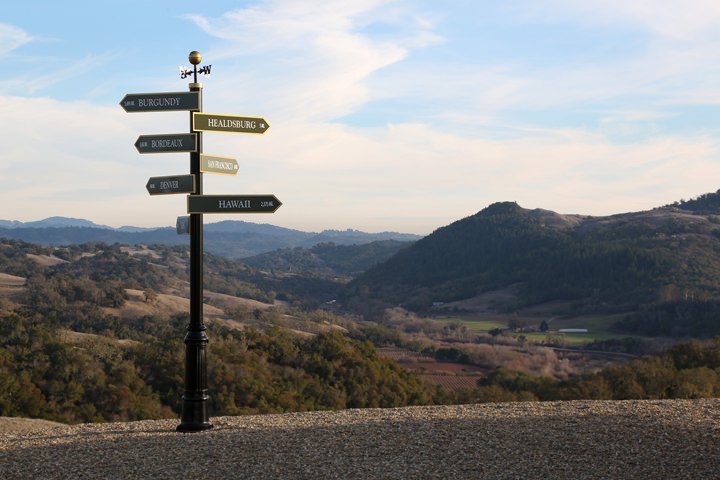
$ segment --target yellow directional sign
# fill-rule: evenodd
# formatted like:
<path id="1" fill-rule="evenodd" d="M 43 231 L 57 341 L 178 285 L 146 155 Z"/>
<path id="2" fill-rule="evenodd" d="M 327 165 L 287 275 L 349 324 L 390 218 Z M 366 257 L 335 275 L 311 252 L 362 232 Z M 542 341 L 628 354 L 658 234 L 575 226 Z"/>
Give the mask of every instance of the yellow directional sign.
<path id="1" fill-rule="evenodd" d="M 210 155 L 200 154 L 200 171 L 206 173 L 212 173 L 230 175 L 236 175 L 239 168 L 238 162 L 234 158 Z"/>
<path id="2" fill-rule="evenodd" d="M 246 133 L 263 134 L 270 127 L 264 118 L 256 117 L 247 117 L 235 115 L 216 114 L 200 112 L 193 112 L 192 122 L 194 131 L 215 131 L 229 133 Z"/>

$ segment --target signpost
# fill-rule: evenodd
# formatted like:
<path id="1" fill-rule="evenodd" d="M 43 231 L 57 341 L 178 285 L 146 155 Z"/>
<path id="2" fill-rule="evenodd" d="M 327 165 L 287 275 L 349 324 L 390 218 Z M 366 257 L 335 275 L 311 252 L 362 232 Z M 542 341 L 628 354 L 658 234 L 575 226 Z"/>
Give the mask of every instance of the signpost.
<path id="1" fill-rule="evenodd" d="M 128 94 L 121 100 L 120 104 L 126 112 L 146 112 L 167 111 L 200 110 L 201 101 L 199 91 L 190 91 L 188 92 L 169 92 Z"/>
<path id="2" fill-rule="evenodd" d="M 269 126 L 265 119 L 257 117 L 248 117 L 233 115 L 202 113 L 203 112 L 196 112 L 192 114 L 193 131 L 212 131 L 230 133 L 245 133 L 264 134 Z"/>
<path id="3" fill-rule="evenodd" d="M 273 195 L 192 195 L 187 197 L 188 203 L 188 213 L 273 213 L 283 204 Z"/>
<path id="4" fill-rule="evenodd" d="M 202 113 L 202 84 L 197 82 L 197 74 L 210 74 L 210 65 L 197 69 L 203 58 L 199 52 L 193 51 L 188 58 L 193 67 L 192 71 L 181 68 L 181 79 L 193 74 L 193 82 L 189 84 L 189 92 L 126 94 L 119 104 L 127 112 L 190 111 L 190 134 L 176 134 L 140 135 L 135 144 L 139 153 L 190 152 L 190 175 L 151 177 L 145 187 L 150 195 L 188 193 L 188 216 L 178 217 L 176 227 L 178 234 L 190 234 L 190 321 L 185 338 L 185 388 L 182 397 L 182 411 L 181 422 L 176 429 L 181 432 L 196 432 L 213 428 L 208 412 L 207 364 L 206 360 L 208 340 L 203 315 L 203 213 L 272 213 L 282 205 L 274 195 L 203 195 L 202 172 L 235 175 L 239 166 L 234 158 L 202 155 L 202 132 L 209 131 L 262 134 L 270 127 L 263 118 Z"/>
<path id="5" fill-rule="evenodd" d="M 239 168 L 237 161 L 233 158 L 200 154 L 200 171 L 204 173 L 212 173 L 230 175 L 236 175 Z"/>
<path id="6" fill-rule="evenodd" d="M 182 175 L 178 176 L 151 177 L 145 186 L 150 195 L 172 194 L 191 193 L 195 193 L 195 175 Z"/>
<path id="7" fill-rule="evenodd" d="M 134 145 L 140 154 L 157 153 L 180 152 L 193 152 L 197 150 L 197 136 L 193 133 L 186 133 L 184 134 L 170 134 L 148 135 L 140 135 Z"/>

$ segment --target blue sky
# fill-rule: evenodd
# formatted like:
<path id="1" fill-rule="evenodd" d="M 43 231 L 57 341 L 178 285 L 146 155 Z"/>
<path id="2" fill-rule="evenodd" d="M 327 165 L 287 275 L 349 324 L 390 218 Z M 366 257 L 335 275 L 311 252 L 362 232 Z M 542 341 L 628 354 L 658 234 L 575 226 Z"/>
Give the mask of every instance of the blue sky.
<path id="1" fill-rule="evenodd" d="M 207 222 L 231 218 L 309 230 L 357 228 L 369 231 L 393 230 L 425 234 L 498 201 L 516 201 L 525 207 L 594 215 L 646 209 L 720 189 L 720 4 L 711 1 L 609 0 L 550 0 L 464 1 L 346 0 L 314 2 L 292 0 L 187 2 L 183 1 L 9 1 L 0 14 L 0 45 L 5 53 L 0 99 L 2 145 L 0 219 L 33 220 L 55 215 L 82 217 L 107 225 L 170 226 L 185 209 L 184 196 L 149 197 L 144 187 L 149 177 L 187 173 L 187 154 L 139 155 L 133 146 L 138 135 L 188 131 L 187 113 L 125 113 L 117 104 L 126 93 L 186 90 L 188 82 L 177 75 L 191 50 L 199 50 L 214 74 L 204 81 L 204 111 L 265 117 L 272 126 L 265 135 L 204 134 L 204 152 L 239 159 L 238 177 L 205 175 L 205 193 L 273 193 L 285 204 L 272 216 L 207 216 Z"/>

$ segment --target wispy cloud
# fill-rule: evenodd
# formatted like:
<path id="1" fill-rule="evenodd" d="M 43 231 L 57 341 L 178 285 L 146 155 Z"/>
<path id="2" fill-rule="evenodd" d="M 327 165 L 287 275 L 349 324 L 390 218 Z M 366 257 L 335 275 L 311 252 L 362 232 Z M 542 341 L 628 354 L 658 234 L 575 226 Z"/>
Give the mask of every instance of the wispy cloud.
<path id="1" fill-rule="evenodd" d="M 225 41 L 208 53 L 214 58 L 235 61 L 232 78 L 220 84 L 221 90 L 237 96 L 252 91 L 252 97 L 263 99 L 263 104 L 281 118 L 328 120 L 347 114 L 371 99 L 373 94 L 365 82 L 373 73 L 404 60 L 411 50 L 440 42 L 442 38 L 433 32 L 431 21 L 406 10 L 396 2 L 385 0 L 336 1 L 312 3 L 291 0 L 266 2 L 254 7 L 229 12 L 216 19 L 195 15 L 187 17 L 206 32 Z M 378 25 L 385 27 L 382 33 L 372 33 Z"/>
<path id="2" fill-rule="evenodd" d="M 46 66 L 57 62 L 39 62 L 43 65 L 37 65 L 32 69 L 24 71 L 22 75 L 18 75 L 11 77 L 0 84 L 0 92 L 17 95 L 35 95 L 52 86 L 68 80 L 86 75 L 110 61 L 116 55 L 109 53 L 104 54 L 90 54 L 59 68 Z"/>
<path id="3" fill-rule="evenodd" d="M 710 0 L 692 0 L 684 2 L 645 0 L 628 1 L 620 0 L 590 0 L 581 2 L 569 0 L 552 0 L 541 3 L 523 0 L 511 4 L 519 22 L 550 25 L 559 32 L 567 31 L 570 43 L 579 25 L 596 32 L 595 43 L 604 42 L 607 54 L 602 59 L 592 55 L 573 64 L 557 63 L 562 56 L 545 58 L 548 67 L 527 72 L 537 88 L 552 95 L 533 95 L 534 98 L 546 98 L 555 104 L 564 93 L 567 99 L 596 99 L 601 101 L 623 97 L 624 101 L 655 96 L 654 101 L 663 104 L 698 103 L 718 103 L 720 98 L 716 87 L 720 81 L 720 3 Z"/>
<path id="4" fill-rule="evenodd" d="M 679 41 L 689 41 L 708 36 L 717 36 L 717 29 L 720 24 L 720 4 L 713 0 L 688 0 L 681 2 L 669 0 L 635 0 L 631 2 L 623 0 L 586 0 L 581 2 L 570 0 L 551 0 L 542 4 L 542 9 L 534 2 L 523 2 L 535 14 L 557 19 L 570 17 L 574 20 L 585 24 L 604 25 L 613 27 L 622 26 L 633 28 L 641 28 L 656 35 Z"/>
<path id="5" fill-rule="evenodd" d="M 337 36 L 343 38 L 375 21 L 380 13 L 382 19 L 395 22 L 398 18 L 393 11 L 379 13 L 379 9 L 394 3 L 393 0 L 364 0 L 332 1 L 313 3 L 295 0 L 277 0 L 263 2 L 251 7 L 230 11 L 217 18 L 212 18 L 200 15 L 186 15 L 208 34 L 232 42 L 232 55 L 289 48 L 300 51 L 326 46 L 326 39 Z"/>
<path id="6" fill-rule="evenodd" d="M 32 41 L 34 38 L 22 29 L 13 25 L 4 23 L 0 23 L 0 44 L 3 48 L 5 54 L 22 46 Z"/>

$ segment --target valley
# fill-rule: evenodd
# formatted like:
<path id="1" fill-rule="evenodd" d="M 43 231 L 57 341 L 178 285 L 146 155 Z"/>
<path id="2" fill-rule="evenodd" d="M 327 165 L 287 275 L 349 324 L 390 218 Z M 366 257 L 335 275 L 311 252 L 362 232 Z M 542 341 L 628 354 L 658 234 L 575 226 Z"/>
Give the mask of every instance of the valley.
<path id="1" fill-rule="evenodd" d="M 714 352 L 720 344 L 710 339 L 720 328 L 720 270 L 719 194 L 709 194 L 697 202 L 602 218 L 524 209 L 509 202 L 495 204 L 413 243 L 387 239 L 349 245 L 324 242 L 309 246 L 282 247 L 239 260 L 206 252 L 203 301 L 210 342 L 209 375 L 213 391 L 212 408 L 224 414 L 259 413 L 322 409 L 495 401 L 594 398 L 682 398 L 686 395 L 712 395 L 720 386 Z M 182 374 L 182 339 L 189 318 L 188 247 L 158 243 L 71 243 L 59 246 L 0 238 L 0 327 L 4 340 L 0 363 L 0 380 L 10 387 L 0 399 L 0 415 L 30 415 L 66 422 L 170 417 L 178 412 Z M 49 236 L 55 226 L 34 233 Z M 665 386 L 647 382 L 662 377 Z"/>

